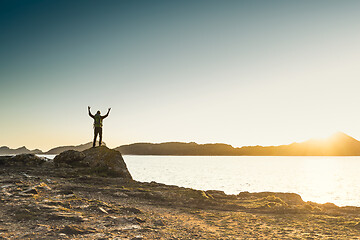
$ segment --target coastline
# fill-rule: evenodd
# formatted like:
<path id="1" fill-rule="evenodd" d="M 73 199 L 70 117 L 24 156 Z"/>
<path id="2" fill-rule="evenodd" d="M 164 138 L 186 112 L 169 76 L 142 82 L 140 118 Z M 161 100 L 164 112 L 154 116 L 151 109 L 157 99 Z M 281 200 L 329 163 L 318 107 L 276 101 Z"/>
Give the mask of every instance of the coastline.
<path id="1" fill-rule="evenodd" d="M 321 204 L 303 201 L 299 195 L 294 193 L 275 193 L 271 192 L 253 193 L 243 192 L 236 195 L 227 195 L 220 191 L 203 191 L 156 183 L 143 183 L 132 180 L 85 175 L 79 175 L 78 168 L 55 168 L 44 164 L 37 167 L 22 166 L 2 167 L 0 177 L 2 189 L 0 201 L 2 206 L 0 226 L 0 236 L 4 238 L 53 239 L 85 238 L 90 239 L 117 239 L 245 239 L 282 238 L 303 239 L 328 238 L 347 239 L 360 237 L 360 207 L 339 207 L 331 203 Z"/>

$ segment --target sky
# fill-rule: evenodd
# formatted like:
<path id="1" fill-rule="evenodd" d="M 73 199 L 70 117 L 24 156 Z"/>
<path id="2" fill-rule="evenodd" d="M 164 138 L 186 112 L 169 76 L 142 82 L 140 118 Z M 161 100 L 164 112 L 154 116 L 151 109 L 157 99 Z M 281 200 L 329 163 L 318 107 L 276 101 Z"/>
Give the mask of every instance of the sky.
<path id="1" fill-rule="evenodd" d="M 93 120 L 87 115 L 87 106 L 91 106 L 93 114 L 99 109 L 104 115 L 108 108 L 112 108 L 109 117 L 104 120 L 103 139 L 110 147 L 139 142 L 167 142 L 172 141 L 206 143 L 226 143 L 236 147 L 254 145 L 279 145 L 303 141 L 315 137 L 324 137 L 340 130 L 360 140 L 360 80 L 360 16 L 358 12 L 360 1 L 306 0 L 302 1 L 280 0 L 230 1 L 195 0 L 171 1 L 143 0 L 63 1 L 1 0 L 0 5 L 0 108 L 2 112 L 0 119 L 1 132 L 0 146 L 38 148 L 44 150 L 63 145 L 79 145 L 93 140 Z"/>

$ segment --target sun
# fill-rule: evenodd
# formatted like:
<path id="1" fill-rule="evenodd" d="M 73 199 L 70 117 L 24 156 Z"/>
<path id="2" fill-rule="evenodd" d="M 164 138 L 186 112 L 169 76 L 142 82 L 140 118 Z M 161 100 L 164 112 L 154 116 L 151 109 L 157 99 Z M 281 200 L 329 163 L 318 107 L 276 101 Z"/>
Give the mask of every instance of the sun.
<path id="1" fill-rule="evenodd" d="M 329 138 L 336 133 L 340 131 L 328 130 L 322 130 L 324 131 L 320 131 L 314 132 L 314 133 L 311 137 L 311 138 L 320 140 L 324 140 Z"/>

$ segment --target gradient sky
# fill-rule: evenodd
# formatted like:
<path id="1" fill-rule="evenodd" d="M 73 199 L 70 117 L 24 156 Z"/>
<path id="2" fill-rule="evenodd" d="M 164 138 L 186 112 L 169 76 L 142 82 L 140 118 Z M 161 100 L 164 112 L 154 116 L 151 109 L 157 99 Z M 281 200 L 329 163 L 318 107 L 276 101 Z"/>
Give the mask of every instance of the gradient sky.
<path id="1" fill-rule="evenodd" d="M 2 112 L 0 120 L 1 131 L 0 146 L 38 148 L 45 150 L 61 145 L 76 145 L 91 141 L 93 135 L 92 120 L 87 114 L 87 105 L 91 106 L 93 111 L 101 110 L 104 114 L 109 106 L 113 110 L 104 122 L 104 141 L 111 147 L 137 142 L 155 142 L 178 141 L 204 143 L 223 142 L 234 146 L 255 145 L 279 145 L 331 134 L 336 131 L 342 131 L 360 140 L 360 68 L 360 1 L 288 1 L 210 1 L 139 1 L 59 1 L 1 0 L 0 5 L 0 108 Z"/>

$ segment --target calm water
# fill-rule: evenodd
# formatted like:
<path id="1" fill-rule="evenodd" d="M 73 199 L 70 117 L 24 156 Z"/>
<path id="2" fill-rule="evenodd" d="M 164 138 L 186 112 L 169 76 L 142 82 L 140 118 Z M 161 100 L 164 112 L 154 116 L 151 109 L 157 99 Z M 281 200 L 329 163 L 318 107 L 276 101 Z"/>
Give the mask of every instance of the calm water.
<path id="1" fill-rule="evenodd" d="M 148 182 L 154 181 L 167 184 L 193 188 L 203 190 L 221 190 L 229 194 L 236 194 L 241 191 L 258 192 L 266 191 L 283 192 L 292 192 L 300 194 L 304 201 L 311 201 L 321 203 L 332 202 L 340 206 L 360 206 L 360 189 L 357 185 L 360 181 L 360 157 L 306 157 L 240 156 L 133 156 L 125 155 L 124 159 L 134 179 L 139 181 Z"/>

